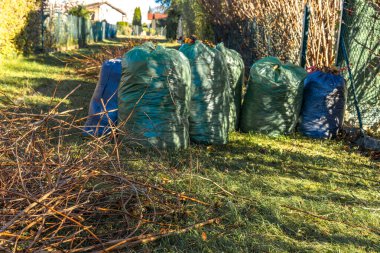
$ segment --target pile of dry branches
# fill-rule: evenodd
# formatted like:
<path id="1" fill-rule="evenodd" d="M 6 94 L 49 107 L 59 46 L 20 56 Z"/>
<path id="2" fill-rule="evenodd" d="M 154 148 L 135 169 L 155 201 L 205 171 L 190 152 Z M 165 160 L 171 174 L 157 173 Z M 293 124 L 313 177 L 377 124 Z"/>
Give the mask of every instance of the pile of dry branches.
<path id="1" fill-rule="evenodd" d="M 198 0 L 202 5 L 208 14 L 212 22 L 225 25 L 234 24 L 244 21 L 255 21 L 259 30 L 256 33 L 260 35 L 255 37 L 255 43 L 257 43 L 257 58 L 273 55 L 297 63 L 299 58 L 302 33 L 304 5 L 309 2 L 311 13 L 310 29 L 309 34 L 310 38 L 308 46 L 308 66 L 330 66 L 334 63 L 336 38 L 340 14 L 340 0 L 289 0 L 285 1 L 263 0 Z M 246 36 L 248 41 L 251 34 L 246 34 L 245 27 L 239 27 L 242 36 Z"/>
<path id="2" fill-rule="evenodd" d="M 80 139 L 82 119 L 76 119 L 70 116 L 73 111 L 58 112 L 59 104 L 43 115 L 29 113 L 19 108 L 0 110 L 0 252 L 44 252 L 48 251 L 61 252 L 109 252 L 147 242 L 176 233 L 185 232 L 192 228 L 215 222 L 219 219 L 210 219 L 197 224 L 192 215 L 193 208 L 209 209 L 208 204 L 196 199 L 165 188 L 156 183 L 152 184 L 146 172 L 130 169 L 126 160 L 119 157 L 126 157 L 126 148 L 119 143 L 114 130 L 103 138 L 91 138 L 84 141 Z"/>
<path id="3" fill-rule="evenodd" d="M 76 73 L 81 76 L 94 79 L 98 77 L 102 65 L 105 61 L 116 58 L 121 58 L 124 54 L 130 50 L 135 46 L 140 44 L 144 41 L 136 41 L 128 40 L 121 45 L 113 46 L 102 46 L 91 53 L 84 54 L 77 52 L 69 57 L 59 58 L 59 60 L 71 66 L 76 68 Z"/>
<path id="4" fill-rule="evenodd" d="M 75 69 L 77 75 L 92 79 L 97 79 L 98 77 L 103 63 L 108 60 L 118 58 L 122 58 L 125 53 L 126 53 L 134 47 L 142 44 L 152 40 L 146 39 L 136 39 L 132 40 L 127 40 L 119 44 L 113 45 L 102 46 L 84 54 L 85 53 L 76 52 L 68 57 L 62 57 L 57 59 Z"/>

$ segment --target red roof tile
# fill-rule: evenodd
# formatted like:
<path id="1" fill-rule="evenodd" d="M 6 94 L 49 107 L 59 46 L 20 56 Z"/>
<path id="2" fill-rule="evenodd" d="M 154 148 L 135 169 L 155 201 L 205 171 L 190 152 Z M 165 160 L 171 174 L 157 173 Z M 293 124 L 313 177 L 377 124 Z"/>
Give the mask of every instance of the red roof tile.
<path id="1" fill-rule="evenodd" d="M 158 13 L 148 13 L 148 20 L 157 20 L 164 19 L 168 18 L 168 14 Z"/>

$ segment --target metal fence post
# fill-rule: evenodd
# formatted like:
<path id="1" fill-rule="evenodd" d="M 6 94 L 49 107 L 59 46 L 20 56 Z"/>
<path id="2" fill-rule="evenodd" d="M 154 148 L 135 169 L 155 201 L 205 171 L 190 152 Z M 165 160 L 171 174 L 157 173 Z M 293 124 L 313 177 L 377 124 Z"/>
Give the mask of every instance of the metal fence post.
<path id="1" fill-rule="evenodd" d="M 41 11 L 40 9 L 41 13 L 41 47 L 43 53 L 44 50 L 44 14 L 45 16 L 44 11 L 44 1 L 41 1 Z"/>
<path id="2" fill-rule="evenodd" d="M 309 33 L 310 15 L 310 8 L 308 4 L 306 4 L 304 10 L 303 26 L 302 39 L 301 47 L 300 60 L 300 66 L 304 68 L 305 68 L 307 60 L 307 56 L 308 38 Z"/>
<path id="3" fill-rule="evenodd" d="M 346 29 L 346 25 L 344 24 L 346 17 L 346 5 L 347 5 L 345 0 L 341 0 L 341 10 L 339 22 L 339 28 L 337 36 L 336 53 L 335 51 L 336 62 L 336 66 L 341 66 L 344 61 L 343 58 L 341 47 L 341 42 L 342 38 L 344 41 L 344 37 L 341 35 L 344 34 Z"/>

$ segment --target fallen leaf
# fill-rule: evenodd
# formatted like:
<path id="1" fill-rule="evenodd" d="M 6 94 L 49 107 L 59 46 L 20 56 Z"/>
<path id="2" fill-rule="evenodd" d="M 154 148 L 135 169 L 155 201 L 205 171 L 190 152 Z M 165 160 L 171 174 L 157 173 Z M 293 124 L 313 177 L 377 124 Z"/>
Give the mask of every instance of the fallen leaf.
<path id="1" fill-rule="evenodd" d="M 207 240 L 207 234 L 204 232 L 203 231 L 201 237 L 202 235 L 202 240 L 205 241 Z"/>

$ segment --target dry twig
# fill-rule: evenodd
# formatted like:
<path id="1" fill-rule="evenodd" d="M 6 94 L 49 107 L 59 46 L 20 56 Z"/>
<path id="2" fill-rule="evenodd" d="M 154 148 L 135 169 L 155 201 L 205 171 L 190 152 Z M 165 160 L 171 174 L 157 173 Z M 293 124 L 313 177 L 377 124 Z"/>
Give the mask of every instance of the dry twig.
<path id="1" fill-rule="evenodd" d="M 0 111 L 0 247 L 1 251 L 10 252 L 22 251 L 33 252 L 50 250 L 57 251 L 82 252 L 87 248 L 101 251 L 129 247 L 145 242 L 156 240 L 163 237 L 215 222 L 215 219 L 185 229 L 172 229 L 184 227 L 190 222 L 195 224 L 200 221 L 192 218 L 193 209 L 202 206 L 207 209 L 209 204 L 190 196 L 167 189 L 152 182 L 144 171 L 128 175 L 128 165 L 119 157 L 126 156 L 127 149 L 125 144 L 118 141 L 122 132 L 115 128 L 110 135 L 81 141 L 73 142 L 73 138 L 81 132 L 81 125 L 85 119 L 78 120 L 70 115 L 77 110 L 59 112 L 59 104 L 43 115 L 28 113 L 27 110 L 15 107 Z"/>

